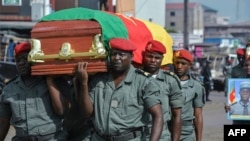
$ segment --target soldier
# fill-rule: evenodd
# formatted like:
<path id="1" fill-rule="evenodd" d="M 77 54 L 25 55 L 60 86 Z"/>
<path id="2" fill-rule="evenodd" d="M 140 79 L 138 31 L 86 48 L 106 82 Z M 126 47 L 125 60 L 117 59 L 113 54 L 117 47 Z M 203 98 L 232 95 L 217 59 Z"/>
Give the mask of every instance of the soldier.
<path id="1" fill-rule="evenodd" d="M 109 42 L 111 48 L 110 55 L 110 60 L 111 68 L 110 72 L 97 74 L 91 78 L 88 88 L 87 62 L 83 62 L 79 63 L 76 77 L 81 81 L 81 87 L 79 103 L 82 109 L 82 113 L 87 117 L 94 116 L 92 117 L 95 132 L 92 136 L 92 141 L 103 141 L 107 140 L 118 141 L 122 140 L 125 141 L 140 141 L 144 139 L 143 130 L 146 125 L 142 118 L 147 115 L 148 111 L 152 116 L 152 129 L 150 137 L 151 141 L 158 141 L 162 132 L 163 124 L 163 120 L 159 89 L 156 84 L 149 80 L 144 72 L 135 69 L 131 63 L 133 56 L 133 52 L 136 48 L 129 40 L 121 38 L 112 38 Z"/>
<path id="2" fill-rule="evenodd" d="M 236 52 L 237 53 L 238 65 L 234 66 L 232 69 L 231 74 L 231 78 L 244 78 L 246 74 L 244 70 L 245 56 L 245 49 L 241 48 L 238 48 Z"/>
<path id="3" fill-rule="evenodd" d="M 68 139 L 66 140 L 73 141 L 90 141 L 92 132 L 93 132 L 93 128 L 90 119 L 82 117 L 79 113 L 80 112 L 79 108 L 79 104 L 77 100 L 78 98 L 78 94 L 77 85 L 79 85 L 77 79 L 73 78 L 73 80 L 71 76 L 54 76 L 48 77 L 47 75 L 47 82 L 49 89 L 50 93 L 54 95 L 58 95 L 60 97 L 60 101 L 61 105 L 60 106 L 57 110 L 62 112 L 64 116 L 63 125 L 64 129 L 68 132 Z M 68 83 L 61 84 L 64 81 L 68 79 Z"/>
<path id="4" fill-rule="evenodd" d="M 205 103 L 204 96 L 204 88 L 199 80 L 197 80 L 189 74 L 188 73 L 189 70 L 192 64 L 193 60 L 192 54 L 188 51 L 184 49 L 177 51 L 174 54 L 174 66 L 175 72 L 179 78 L 181 82 L 183 94 L 185 100 L 184 105 L 182 109 L 182 126 L 181 137 L 181 141 L 201 141 L 202 137 L 203 121 L 202 109 Z"/>
<path id="5" fill-rule="evenodd" d="M 206 94 L 206 101 L 208 102 L 212 101 L 209 99 L 210 92 L 213 90 L 213 86 L 214 84 L 213 83 L 211 71 L 211 61 L 207 60 L 206 59 L 206 63 L 205 65 L 202 69 L 201 74 L 203 78 L 203 82 Z"/>
<path id="6" fill-rule="evenodd" d="M 8 83 L 4 88 L 1 96 L 0 97 L 0 140 L 4 140 L 11 124 L 16 130 L 16 134 L 12 140 L 15 141 L 29 141 L 27 140 L 36 141 L 65 141 L 67 136 L 66 132 L 62 128 L 62 124 L 61 111 L 57 111 L 57 107 L 61 104 L 57 102 L 60 98 L 55 95 L 50 94 L 47 85 L 45 77 L 41 76 L 31 76 L 31 64 L 27 60 L 28 54 L 31 48 L 30 43 L 19 43 L 15 48 L 15 55 L 16 65 L 19 75 Z"/>
<path id="7" fill-rule="evenodd" d="M 225 98 L 227 96 L 228 90 L 227 92 L 228 82 L 229 78 L 230 80 L 232 69 L 232 60 L 228 60 L 227 58 L 225 66 L 223 66 L 223 74 L 225 78 L 224 81 L 224 83 L 225 87 L 224 85 Z"/>
<path id="8" fill-rule="evenodd" d="M 160 140 L 165 141 L 179 141 L 180 139 L 181 127 L 181 109 L 183 105 L 183 98 L 181 88 L 178 77 L 172 72 L 164 70 L 161 69 L 161 64 L 164 56 L 162 55 L 166 53 L 166 49 L 163 44 L 155 40 L 153 40 L 148 42 L 146 46 L 145 51 L 143 54 L 143 61 L 144 71 L 151 73 L 151 77 L 155 78 L 157 85 L 160 87 L 163 113 L 164 119 L 164 127 Z M 172 118 L 171 130 L 170 128 L 169 130 L 168 123 L 171 119 Z M 151 129 L 150 124 L 149 125 L 148 130 L 150 134 Z M 149 115 L 149 123 L 151 123 L 151 118 Z M 147 137 L 147 140 L 149 140 L 149 137 Z M 171 131 L 171 136 L 170 133 L 170 129 Z M 172 140 L 171 138 L 172 135 Z"/>

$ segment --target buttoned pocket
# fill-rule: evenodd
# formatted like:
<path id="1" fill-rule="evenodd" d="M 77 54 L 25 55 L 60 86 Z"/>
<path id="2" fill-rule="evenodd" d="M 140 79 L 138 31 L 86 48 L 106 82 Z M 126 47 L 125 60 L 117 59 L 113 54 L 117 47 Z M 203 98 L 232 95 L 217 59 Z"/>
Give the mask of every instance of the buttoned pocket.
<path id="1" fill-rule="evenodd" d="M 52 124 L 48 124 L 42 125 L 38 127 L 39 135 L 46 135 L 54 133 L 58 130 L 60 130 L 60 129 L 61 128 L 60 127 L 56 127 L 56 125 L 51 123 Z M 58 128 L 59 128 L 59 129 L 56 129 Z"/>
<path id="2" fill-rule="evenodd" d="M 188 91 L 184 93 L 185 101 L 185 103 L 187 103 L 193 100 L 194 98 L 194 93 L 193 93 L 189 91 Z"/>
<path id="3" fill-rule="evenodd" d="M 124 93 L 118 93 L 123 97 L 119 100 L 120 102 L 118 103 L 120 103 L 118 107 L 121 114 L 121 118 L 126 119 L 124 120 L 128 119 L 127 120 L 135 118 L 135 115 L 142 113 L 144 107 L 143 103 L 138 102 L 141 100 L 142 102 L 142 99 L 137 93 L 136 89 L 131 88 L 131 89 L 126 90 L 122 91 Z"/>
<path id="4" fill-rule="evenodd" d="M 37 96 L 35 99 L 34 103 L 37 107 L 37 112 L 41 113 L 45 113 L 52 114 L 53 112 L 52 101 L 51 101 L 49 92 L 47 88 L 46 86 L 45 88 L 46 84 L 45 86 L 41 88 L 40 86 L 39 89 L 36 89 L 35 92 Z"/>
<path id="5" fill-rule="evenodd" d="M 16 94 L 13 95 L 7 99 L 9 101 L 12 113 L 12 120 L 13 122 L 17 122 L 22 120 L 25 119 L 25 101 L 20 98 L 20 95 Z"/>

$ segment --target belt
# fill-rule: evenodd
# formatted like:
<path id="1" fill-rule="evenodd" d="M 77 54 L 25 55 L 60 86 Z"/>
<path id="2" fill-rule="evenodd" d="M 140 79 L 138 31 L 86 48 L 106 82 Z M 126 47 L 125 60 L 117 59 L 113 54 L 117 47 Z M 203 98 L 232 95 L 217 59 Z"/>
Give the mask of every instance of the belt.
<path id="1" fill-rule="evenodd" d="M 140 128 L 137 128 L 139 129 L 136 129 L 130 132 L 119 135 L 113 135 L 115 136 L 109 135 L 103 135 L 97 134 L 106 141 L 127 141 L 132 139 L 137 138 L 137 137 L 142 135 L 142 130 L 144 129 Z"/>
<path id="2" fill-rule="evenodd" d="M 193 120 L 183 120 L 182 122 L 182 126 L 188 126 L 193 125 Z"/>
<path id="3" fill-rule="evenodd" d="M 18 140 L 23 141 L 47 141 L 54 138 L 55 136 L 55 134 L 48 134 L 50 135 L 45 135 L 41 136 L 43 135 L 38 135 L 24 136 L 17 136 Z"/>

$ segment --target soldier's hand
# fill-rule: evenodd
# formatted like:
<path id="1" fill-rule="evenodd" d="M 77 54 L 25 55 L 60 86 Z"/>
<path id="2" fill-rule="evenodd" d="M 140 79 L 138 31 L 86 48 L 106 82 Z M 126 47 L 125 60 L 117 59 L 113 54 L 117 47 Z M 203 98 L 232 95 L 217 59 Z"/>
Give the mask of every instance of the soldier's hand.
<path id="1" fill-rule="evenodd" d="M 59 75 L 47 75 L 46 77 L 46 81 L 48 85 L 54 85 L 55 83 L 55 79 L 59 78 L 61 76 Z"/>
<path id="2" fill-rule="evenodd" d="M 224 108 L 226 113 L 230 111 L 231 109 L 232 108 L 228 105 L 224 103 Z"/>
<path id="3" fill-rule="evenodd" d="M 50 75 L 47 75 L 46 78 L 47 84 L 49 85 L 53 84 L 54 76 Z"/>
<path id="4" fill-rule="evenodd" d="M 87 68 L 88 62 L 80 62 L 77 64 L 76 77 L 79 81 L 83 83 L 87 83 L 88 81 L 88 77 Z"/>

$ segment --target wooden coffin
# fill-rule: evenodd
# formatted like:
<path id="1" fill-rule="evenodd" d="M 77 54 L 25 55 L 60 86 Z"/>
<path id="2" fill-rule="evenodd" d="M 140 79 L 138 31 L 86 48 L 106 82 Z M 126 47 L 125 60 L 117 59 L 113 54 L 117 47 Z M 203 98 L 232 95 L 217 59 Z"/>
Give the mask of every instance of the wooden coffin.
<path id="1" fill-rule="evenodd" d="M 107 72 L 106 50 L 102 42 L 101 37 L 101 28 L 97 21 L 81 20 L 72 20 L 70 21 L 56 21 L 40 22 L 36 24 L 33 28 L 31 32 L 31 40 L 32 48 L 29 54 L 28 60 L 32 62 L 32 75 L 39 75 L 62 74 L 74 74 L 76 67 L 77 62 L 84 61 L 88 62 L 88 73 L 103 72 Z"/>

